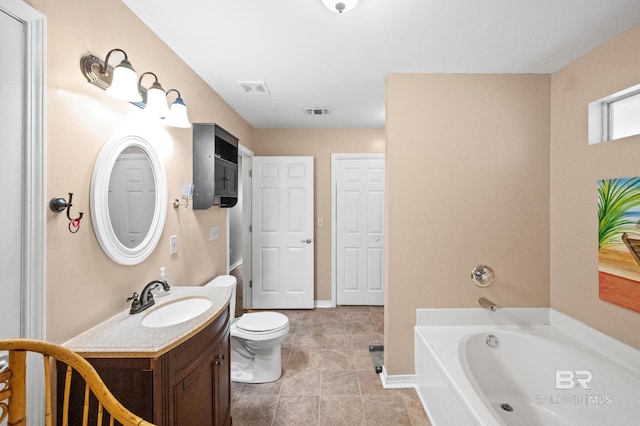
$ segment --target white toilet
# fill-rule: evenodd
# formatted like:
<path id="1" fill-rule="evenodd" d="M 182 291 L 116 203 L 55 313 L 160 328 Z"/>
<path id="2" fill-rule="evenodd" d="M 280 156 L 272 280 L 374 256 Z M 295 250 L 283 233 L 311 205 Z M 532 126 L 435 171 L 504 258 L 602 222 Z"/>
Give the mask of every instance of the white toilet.
<path id="1" fill-rule="evenodd" d="M 262 383 L 276 381 L 282 374 L 281 352 L 281 343 L 289 333 L 289 324 L 287 316 L 274 312 L 245 313 L 242 317 L 233 319 L 230 327 L 231 341 L 231 381 L 246 383 Z M 220 287 L 232 287 L 231 299 L 229 304 L 230 314 L 233 318 L 235 312 L 236 290 L 237 279 L 230 275 L 223 275 L 217 277 L 206 285 Z"/>

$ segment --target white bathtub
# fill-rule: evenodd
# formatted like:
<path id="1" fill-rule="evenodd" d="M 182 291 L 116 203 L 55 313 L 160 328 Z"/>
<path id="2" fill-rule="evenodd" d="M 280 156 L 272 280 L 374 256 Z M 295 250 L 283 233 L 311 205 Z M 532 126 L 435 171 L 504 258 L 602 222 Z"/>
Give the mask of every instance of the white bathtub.
<path id="1" fill-rule="evenodd" d="M 493 425 L 635 425 L 640 423 L 640 352 L 554 310 L 543 308 L 528 309 L 503 309 L 493 313 L 483 309 L 426 309 L 418 311 L 418 324 L 415 329 L 416 355 L 416 389 L 434 426 Z"/>

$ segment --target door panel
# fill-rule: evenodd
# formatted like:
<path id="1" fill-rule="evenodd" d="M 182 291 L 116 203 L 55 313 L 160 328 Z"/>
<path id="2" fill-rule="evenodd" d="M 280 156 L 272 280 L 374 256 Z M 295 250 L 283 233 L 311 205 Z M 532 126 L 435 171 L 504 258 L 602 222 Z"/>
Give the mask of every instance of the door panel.
<path id="1" fill-rule="evenodd" d="M 253 175 L 252 190 L 253 206 L 253 272 L 252 307 L 258 309 L 296 309 L 313 308 L 314 304 L 313 183 L 313 157 L 260 157 L 254 156 L 253 161 Z"/>
<path id="2" fill-rule="evenodd" d="M 383 305 L 384 298 L 384 158 L 341 158 L 336 161 L 335 175 L 336 185 L 336 271 L 337 305 Z"/>

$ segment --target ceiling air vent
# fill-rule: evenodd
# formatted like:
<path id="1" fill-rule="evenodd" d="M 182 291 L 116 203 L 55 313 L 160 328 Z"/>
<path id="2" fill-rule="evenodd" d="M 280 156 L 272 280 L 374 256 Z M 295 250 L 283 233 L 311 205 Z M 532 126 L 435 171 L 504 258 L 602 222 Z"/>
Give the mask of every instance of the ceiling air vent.
<path id="1" fill-rule="evenodd" d="M 236 81 L 241 87 L 245 93 L 250 94 L 271 94 L 265 82 L 263 81 Z"/>
<path id="2" fill-rule="evenodd" d="M 321 116 L 330 115 L 332 109 L 328 108 L 320 108 L 316 107 L 314 108 L 305 108 L 305 113 L 308 115 L 317 116 Z"/>

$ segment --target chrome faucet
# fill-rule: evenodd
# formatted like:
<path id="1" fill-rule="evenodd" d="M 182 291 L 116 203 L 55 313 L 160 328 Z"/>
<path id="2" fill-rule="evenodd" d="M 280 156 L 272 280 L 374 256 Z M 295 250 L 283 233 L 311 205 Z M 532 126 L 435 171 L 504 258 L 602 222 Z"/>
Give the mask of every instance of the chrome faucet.
<path id="1" fill-rule="evenodd" d="M 132 301 L 131 309 L 130 310 L 130 314 L 135 314 L 141 312 L 154 305 L 155 301 L 153 295 L 152 290 L 160 286 L 162 286 L 165 292 L 170 290 L 170 285 L 166 281 L 160 280 L 154 280 L 147 284 L 143 289 L 140 296 L 135 291 L 132 296 L 127 299 L 127 301 Z"/>
<path id="2" fill-rule="evenodd" d="M 481 297 L 478 301 L 481 306 L 482 307 L 488 309 L 494 313 L 497 309 L 497 305 L 493 302 L 485 297 Z"/>

